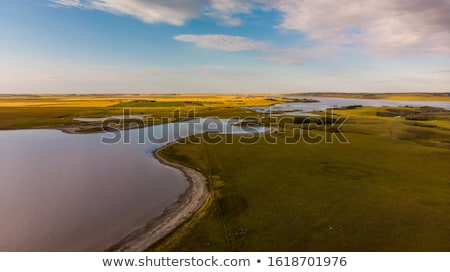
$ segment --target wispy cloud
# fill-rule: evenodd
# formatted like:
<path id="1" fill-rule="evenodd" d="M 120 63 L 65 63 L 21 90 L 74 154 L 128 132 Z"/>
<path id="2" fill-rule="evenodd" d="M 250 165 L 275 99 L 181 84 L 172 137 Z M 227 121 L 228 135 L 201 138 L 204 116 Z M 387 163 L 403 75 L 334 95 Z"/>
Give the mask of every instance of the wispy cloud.
<path id="1" fill-rule="evenodd" d="M 199 16 L 201 8 L 206 2 L 206 0 L 185 0 L 181 1 L 175 0 L 166 0 L 162 1 L 158 0 L 129 0 L 125 1 L 121 0 L 49 0 L 54 5 L 99 10 L 115 14 L 127 15 L 135 17 L 144 22 L 149 23 L 158 23 L 160 22 L 180 26 L 184 24 L 188 20 Z"/>
<path id="2" fill-rule="evenodd" d="M 206 7 L 205 11 L 205 15 L 213 18 L 220 24 L 228 26 L 237 26 L 242 24 L 242 20 L 235 15 L 242 14 L 249 14 L 253 8 L 255 4 L 251 1 L 231 0 L 210 0 L 210 5 Z"/>
<path id="3" fill-rule="evenodd" d="M 221 35 L 179 35 L 174 37 L 175 40 L 185 42 L 189 42 L 194 43 L 197 47 L 202 48 L 214 49 L 219 50 L 233 52 L 241 51 L 258 50 L 265 50 L 269 45 L 265 42 L 255 40 L 239 36 Z"/>
<path id="4" fill-rule="evenodd" d="M 80 1 L 82 0 L 50 0 L 50 5 L 54 7 L 62 6 L 73 7 L 77 7 L 81 8 L 85 5 Z"/>
<path id="5" fill-rule="evenodd" d="M 116 14 L 123 14 L 132 16 L 148 23 L 156 23 L 161 22 L 176 25 L 182 25 L 188 20 L 203 15 L 208 16 L 216 20 L 219 24 L 229 26 L 237 26 L 242 24 L 242 21 L 235 15 L 240 14 L 249 14 L 254 6 L 253 0 L 245 2 L 238 0 L 185 0 L 181 1 L 175 0 L 129 0 L 125 1 L 117 0 L 49 0 L 52 6 L 58 6 L 73 7 L 99 10 Z"/>

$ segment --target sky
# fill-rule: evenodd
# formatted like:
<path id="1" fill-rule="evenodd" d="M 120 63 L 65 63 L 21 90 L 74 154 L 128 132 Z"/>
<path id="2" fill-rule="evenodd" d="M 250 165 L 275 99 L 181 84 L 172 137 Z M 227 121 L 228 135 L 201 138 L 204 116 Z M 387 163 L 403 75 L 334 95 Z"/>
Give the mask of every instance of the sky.
<path id="1" fill-rule="evenodd" d="M 250 0 L 246 1 L 228 0 L 1 0 L 0 5 L 0 93 L 278 93 L 301 92 L 450 92 L 450 0 Z"/>

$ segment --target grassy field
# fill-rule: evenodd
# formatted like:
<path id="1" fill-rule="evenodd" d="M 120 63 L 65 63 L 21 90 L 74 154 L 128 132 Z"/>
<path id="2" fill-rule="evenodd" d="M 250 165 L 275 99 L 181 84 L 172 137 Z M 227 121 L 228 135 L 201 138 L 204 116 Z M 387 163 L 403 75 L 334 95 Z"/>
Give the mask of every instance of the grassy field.
<path id="1" fill-rule="evenodd" d="M 410 121 L 400 118 L 377 116 L 377 112 L 386 111 L 386 108 L 360 108 L 351 110 L 336 111 L 337 114 L 351 116 L 341 128 L 349 143 L 327 143 L 309 144 L 302 142 L 291 144 L 284 144 L 285 134 L 279 133 L 271 134 L 279 140 L 277 144 L 266 143 L 262 138 L 257 144 L 247 145 L 237 143 L 239 136 L 234 136 L 235 144 L 176 144 L 161 151 L 166 158 L 200 170 L 209 178 L 213 198 L 204 209 L 186 224 L 150 250 L 155 251 L 450 251 L 450 132 L 447 119 L 441 120 L 443 127 L 419 126 L 428 121 Z M 320 129 L 309 131 L 314 136 L 330 133 Z M 289 124 L 286 134 L 291 133 L 298 124 Z"/>
<path id="2" fill-rule="evenodd" d="M 214 116 L 225 118 L 240 116 L 255 116 L 254 112 L 241 108 L 247 106 L 262 106 L 291 101 L 290 99 L 278 98 L 271 98 L 270 96 L 256 95 L 241 96 L 237 95 L 0 95 L 0 129 L 51 128 L 60 128 L 87 125 L 72 119 L 78 117 L 105 117 L 117 115 L 122 115 L 124 108 L 128 109 L 131 114 L 149 114 L 155 123 L 161 122 L 161 118 L 169 118 L 173 121 L 173 114 L 175 110 L 179 109 L 181 117 L 190 117 L 194 110 L 197 117 Z"/>

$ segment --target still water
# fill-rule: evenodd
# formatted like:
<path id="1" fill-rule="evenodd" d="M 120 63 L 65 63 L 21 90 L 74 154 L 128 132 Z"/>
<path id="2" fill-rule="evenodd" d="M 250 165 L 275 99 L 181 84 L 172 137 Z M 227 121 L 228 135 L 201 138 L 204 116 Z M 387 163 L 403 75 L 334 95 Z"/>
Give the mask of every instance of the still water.
<path id="1" fill-rule="evenodd" d="M 268 107 L 251 107 L 249 108 L 259 112 L 268 112 L 269 110 L 276 111 L 297 111 L 294 115 L 302 115 L 299 111 L 305 112 L 322 111 L 328 108 L 335 108 L 356 105 L 376 107 L 388 106 L 392 107 L 403 106 L 422 107 L 426 106 L 433 107 L 442 108 L 450 110 L 450 102 L 440 101 L 419 101 L 397 100 L 389 100 L 367 99 L 339 98 L 321 98 L 313 97 L 312 99 L 320 101 L 319 102 L 305 103 L 289 103 L 279 104 Z"/>
<path id="2" fill-rule="evenodd" d="M 115 144 L 105 144 L 101 142 L 103 137 L 114 139 L 118 136 L 112 133 L 80 135 L 66 134 L 56 130 L 28 130 L 0 131 L 0 251 L 101 251 L 111 246 L 127 234 L 140 227 L 159 215 L 185 191 L 189 185 L 182 172 L 162 164 L 152 156 L 152 151 L 177 138 L 208 130 L 223 131 L 230 133 L 247 133 L 237 126 L 232 126 L 235 121 L 226 120 L 209 122 L 205 119 L 181 123 L 168 124 L 120 132 L 120 141 Z M 267 128 L 253 128 L 250 132 L 265 131 Z"/>

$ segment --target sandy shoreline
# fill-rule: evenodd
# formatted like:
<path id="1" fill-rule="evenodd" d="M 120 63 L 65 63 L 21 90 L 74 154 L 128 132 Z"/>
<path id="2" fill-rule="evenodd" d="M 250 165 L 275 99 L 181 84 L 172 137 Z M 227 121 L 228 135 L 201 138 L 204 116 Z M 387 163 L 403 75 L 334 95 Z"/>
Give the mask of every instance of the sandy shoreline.
<path id="1" fill-rule="evenodd" d="M 179 169 L 185 174 L 190 184 L 188 189 L 180 196 L 176 202 L 172 204 L 164 210 L 163 214 L 152 220 L 145 226 L 129 234 L 116 244 L 105 251 L 124 251 L 133 252 L 144 251 L 152 245 L 169 234 L 193 215 L 197 211 L 201 208 L 206 201 L 209 195 L 209 191 L 206 177 L 201 173 L 191 168 L 171 162 L 161 157 L 159 153 L 161 149 L 168 146 L 167 145 L 154 151 L 153 154 L 162 164 Z M 175 142 L 168 144 L 171 145 L 177 143 Z"/>

